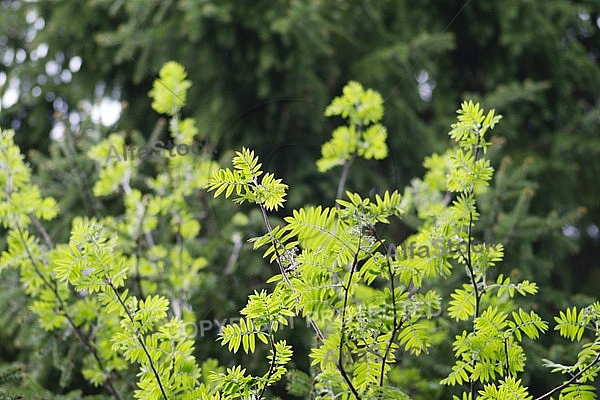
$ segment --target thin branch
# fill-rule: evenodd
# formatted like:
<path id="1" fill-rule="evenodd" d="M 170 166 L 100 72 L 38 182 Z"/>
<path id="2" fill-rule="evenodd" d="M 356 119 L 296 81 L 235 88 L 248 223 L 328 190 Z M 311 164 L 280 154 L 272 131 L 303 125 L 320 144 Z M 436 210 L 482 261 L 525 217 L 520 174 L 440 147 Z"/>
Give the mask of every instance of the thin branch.
<path id="1" fill-rule="evenodd" d="M 473 212 L 469 212 L 469 221 L 467 235 L 467 256 L 466 260 L 467 266 L 469 270 L 470 275 L 472 284 L 474 289 L 475 301 L 475 318 L 479 317 L 481 295 L 477 286 L 476 278 L 473 267 L 471 254 L 472 252 L 472 241 L 473 219 Z M 481 139 L 479 129 L 476 130 L 477 137 L 477 141 L 474 147 L 473 154 L 474 154 L 473 158 L 476 163 L 479 155 L 480 143 Z M 470 189 L 470 195 L 474 195 L 474 184 Z"/>
<path id="2" fill-rule="evenodd" d="M 356 151 L 352 156 L 344 165 L 344 166 L 340 180 L 338 184 L 336 195 L 336 199 L 341 199 L 343 194 L 345 185 L 349 172 L 351 166 L 356 157 Z M 338 203 L 336 203 L 336 207 L 338 208 L 340 207 Z"/>
<path id="3" fill-rule="evenodd" d="M 276 361 L 277 353 L 274 336 L 273 335 L 272 328 L 269 324 L 269 340 L 273 354 L 273 357 L 270 364 L 269 370 L 266 377 L 266 381 L 257 398 L 257 400 L 261 400 L 265 393 L 268 385 L 268 381 L 274 372 Z"/>
<path id="4" fill-rule="evenodd" d="M 506 366 L 506 374 L 509 376 L 511 376 L 510 371 L 510 367 L 508 351 L 507 337 L 503 337 L 504 347 Z"/>
<path id="5" fill-rule="evenodd" d="M 148 359 L 149 365 L 156 379 L 160 389 L 161 393 L 165 400 L 168 399 L 159 374 L 155 366 L 151 356 L 141 336 L 139 329 L 135 329 L 135 336 L 138 342 L 142 348 Z M 133 316 L 130 311 L 125 304 L 115 286 L 111 282 L 107 282 L 107 284 L 112 290 L 119 303 L 120 303 L 127 315 L 129 319 L 132 323 L 135 322 Z"/>
<path id="6" fill-rule="evenodd" d="M 383 387 L 384 376 L 386 361 L 391 351 L 391 348 L 397 334 L 404 322 L 404 317 L 398 323 L 397 315 L 395 291 L 395 284 L 394 282 L 395 276 L 393 272 L 389 258 L 390 253 L 386 245 L 373 226 L 370 230 L 376 239 L 384 249 L 390 282 L 391 296 L 393 315 L 393 327 L 391 336 L 386 346 L 386 350 L 382 360 L 382 361 L 379 385 Z"/>
<path id="7" fill-rule="evenodd" d="M 137 204 L 137 210 L 138 214 L 141 206 L 141 214 L 136 222 L 136 227 L 134 231 L 135 233 L 133 239 L 136 244 L 134 251 L 135 256 L 134 273 L 135 277 L 133 281 L 141 297 L 145 297 L 142 288 L 141 275 L 139 269 L 139 258 L 142 254 L 142 247 L 141 240 L 143 232 L 143 223 L 148 211 L 148 205 L 149 199 L 147 196 L 143 196 L 141 204 Z"/>
<path id="8" fill-rule="evenodd" d="M 481 295 L 478 288 L 476 277 L 473 266 L 471 254 L 472 252 L 472 241 L 473 219 L 473 212 L 469 212 L 469 221 L 467 231 L 467 247 L 466 264 L 474 291 L 475 301 L 475 311 L 474 320 L 479 316 Z M 477 161 L 479 152 L 480 134 L 478 129 L 477 132 L 477 140 L 473 151 L 474 157 L 474 161 Z M 470 386 L 471 398 L 476 399 L 476 389 L 475 382 L 471 375 Z M 470 195 L 474 195 L 474 185 L 469 189 Z M 476 360 L 472 360 L 473 369 L 476 364 Z"/>
<path id="9" fill-rule="evenodd" d="M 274 238 L 273 239 L 272 232 L 273 230 L 268 219 L 267 213 L 265 208 L 261 203 L 259 205 L 268 234 L 271 236 L 271 242 L 274 248 L 275 258 L 283 278 L 286 283 L 292 290 L 295 294 L 296 291 L 292 284 L 286 271 L 281 260 L 281 255 L 278 248 Z M 308 317 L 310 325 L 316 333 L 318 338 L 322 341 L 326 338 L 314 320 L 310 317 Z"/>
<path id="10" fill-rule="evenodd" d="M 572 384 L 577 380 L 588 370 L 593 366 L 600 361 L 600 352 L 598 352 L 594 360 L 587 366 L 576 374 L 569 380 L 544 394 L 534 399 L 535 400 L 541 400 L 550 396 L 556 392 L 561 390 Z"/>
<path id="11" fill-rule="evenodd" d="M 275 258 L 283 278 L 286 283 L 295 294 L 296 290 L 293 286 L 290 280 L 281 260 L 282 259 L 276 242 L 272 235 L 273 230 L 268 219 L 266 209 L 263 204 L 259 204 L 263 219 L 268 232 L 271 237 L 271 242 L 274 248 Z M 354 387 L 350 379 L 343 368 L 339 363 L 335 365 L 355 396 L 357 400 L 361 400 L 357 391 Z M 308 319 L 311 326 L 316 333 L 318 338 L 323 342 L 325 338 L 324 334 L 322 332 L 314 320 L 309 315 Z"/>
<path id="12" fill-rule="evenodd" d="M 41 279 L 45 286 L 51 290 L 59 304 L 59 308 L 76 335 L 95 360 L 100 370 L 105 371 L 104 365 L 91 341 L 80 328 L 75 323 L 71 316 L 67 312 L 67 307 L 58 290 L 56 282 L 48 279 L 42 272 L 38 262 L 33 255 L 24 237 L 24 234 L 21 228 L 17 225 L 16 230 L 18 232 L 21 243 L 36 273 Z M 104 385 L 106 389 L 110 392 L 114 399 L 118 400 L 122 399 L 113 384 L 110 376 L 105 376 Z"/>
<path id="13" fill-rule="evenodd" d="M 473 220 L 473 215 L 472 211 L 469 215 L 469 222 L 467 236 L 468 234 L 467 242 L 467 246 L 466 265 L 469 271 L 469 275 L 474 289 L 475 303 L 475 318 L 479 317 L 479 312 L 480 302 L 481 296 L 477 285 L 475 273 L 472 265 L 471 252 L 471 239 Z"/>
<path id="14" fill-rule="evenodd" d="M 149 364 L 156 379 L 160 390 L 164 398 L 164 400 L 168 400 L 168 398 L 165 391 L 160 377 L 148 350 L 143 340 L 139 329 L 135 329 L 135 336 L 138 342 L 142 348 L 148 359 Z M 131 323 L 135 323 L 134 318 L 130 311 L 125 304 L 120 294 L 117 289 L 114 285 L 112 281 L 106 280 L 104 283 L 111 288 L 116 298 L 124 310 Z M 93 236 L 89 239 L 95 246 L 98 249 L 102 248 Z M 106 269 L 106 265 L 102 266 Z"/>
<path id="15" fill-rule="evenodd" d="M 343 366 L 343 348 L 346 324 L 346 313 L 352 280 L 354 274 L 356 270 L 362 237 L 362 232 L 358 238 L 358 244 L 351 266 L 350 274 L 348 279 L 348 283 L 345 289 L 343 306 L 342 311 L 342 318 L 340 332 L 339 354 L 338 359 L 338 368 L 344 379 L 352 392 L 357 399 L 360 399 L 360 396 L 356 389 L 349 378 Z"/>
<path id="16" fill-rule="evenodd" d="M 38 231 L 42 236 L 43 237 L 45 242 L 49 249 L 55 248 L 52 240 L 49 234 L 45 228 L 43 226 L 37 217 L 31 213 L 27 214 L 31 220 L 36 227 Z"/>
<path id="17" fill-rule="evenodd" d="M 379 381 L 380 386 L 383 386 L 384 380 L 384 376 L 386 361 L 391 351 L 392 346 L 396 336 L 404 324 L 405 321 L 404 316 L 398 323 L 394 323 L 394 327 L 393 327 L 391 336 L 386 346 L 386 350 L 382 360 L 382 363 L 380 375 L 380 383 Z"/>

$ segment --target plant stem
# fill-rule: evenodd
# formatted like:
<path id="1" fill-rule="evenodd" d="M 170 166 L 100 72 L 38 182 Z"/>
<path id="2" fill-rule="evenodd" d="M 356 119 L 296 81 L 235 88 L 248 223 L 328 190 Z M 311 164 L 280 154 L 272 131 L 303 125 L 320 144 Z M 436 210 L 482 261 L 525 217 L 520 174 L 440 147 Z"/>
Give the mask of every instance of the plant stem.
<path id="1" fill-rule="evenodd" d="M 336 194 L 336 199 L 341 199 L 343 195 L 345 185 L 349 172 L 351 166 L 356 157 L 356 151 L 352 156 L 344 165 L 344 167 L 341 175 Z M 336 207 L 339 208 L 339 204 L 336 203 Z"/>
<path id="2" fill-rule="evenodd" d="M 38 262 L 34 257 L 24 237 L 24 234 L 21 228 L 17 225 L 16 230 L 19 234 L 20 241 L 26 253 L 34 268 L 37 275 L 41 278 L 43 282 L 53 293 L 59 304 L 59 308 L 78 338 L 90 353 L 96 362 L 100 370 L 104 371 L 104 365 L 92 343 L 85 333 L 77 326 L 72 318 L 67 312 L 67 308 L 65 303 L 58 291 L 57 285 L 55 281 L 50 280 L 43 274 Z M 122 399 L 114 386 L 109 376 L 106 376 L 104 382 L 105 388 L 110 392 L 114 399 L 119 400 Z"/>
<path id="3" fill-rule="evenodd" d="M 382 361 L 379 385 L 383 386 L 385 367 L 387 358 L 391 352 L 391 348 L 397 334 L 404 322 L 404 316 L 399 323 L 397 317 L 395 290 L 395 285 L 394 280 L 395 276 L 392 270 L 389 258 L 389 252 L 387 247 L 382 239 L 378 234 L 374 227 L 370 227 L 371 231 L 384 250 L 386 255 L 386 261 L 390 282 L 391 296 L 393 315 L 393 325 L 392 334 L 386 346 L 386 350 L 382 360 Z"/>
<path id="4" fill-rule="evenodd" d="M 142 348 L 148 359 L 149 365 L 157 381 L 160 390 L 165 400 L 169 400 L 168 399 L 159 374 L 156 368 L 149 352 L 144 342 L 138 329 L 135 329 L 135 336 L 138 342 Z M 125 304 L 115 286 L 111 282 L 107 282 L 107 284 L 112 290 L 116 298 L 123 308 L 127 315 L 129 319 L 133 324 L 134 321 L 133 316 L 130 311 Z"/>
<path id="5" fill-rule="evenodd" d="M 259 204 L 263 219 L 268 232 L 271 237 L 271 242 L 274 248 L 275 258 L 283 278 L 286 283 L 292 290 L 295 294 L 296 291 L 289 278 L 281 260 L 281 256 L 275 240 L 272 235 L 273 230 L 268 219 L 266 209 L 263 204 Z M 336 366 L 339 371 L 357 400 L 360 400 L 360 396 L 353 384 L 340 363 L 336 363 Z M 316 333 L 318 338 L 323 342 L 325 338 L 324 335 L 316 323 L 311 317 L 307 317 L 311 326 Z"/>
<path id="6" fill-rule="evenodd" d="M 271 242 L 274 248 L 275 256 L 277 263 L 283 278 L 287 285 L 295 292 L 297 291 L 293 287 L 281 260 L 281 255 L 278 248 L 277 249 L 277 244 L 271 235 Z M 267 213 L 265 207 L 261 204 L 259 204 L 265 225 L 269 234 L 272 235 L 272 228 L 268 219 Z M 325 339 L 324 335 L 314 320 L 310 317 L 308 317 L 310 325 L 316 333 L 318 338 L 322 341 Z"/>
<path id="7" fill-rule="evenodd" d="M 600 352 L 598 352 L 594 360 L 587 366 L 576 374 L 572 376 L 569 380 L 544 394 L 534 399 L 535 400 L 541 400 L 546 398 L 550 396 L 556 392 L 561 390 L 573 383 L 588 370 L 600 361 Z"/>
<path id="8" fill-rule="evenodd" d="M 344 334 L 346 322 L 346 313 L 352 279 L 355 272 L 358 261 L 358 256 L 360 251 L 360 247 L 362 236 L 363 235 L 359 234 L 357 249 L 354 255 L 348 280 L 348 283 L 345 289 L 343 306 L 342 311 L 342 321 L 340 331 L 339 358 L 338 356 L 338 369 L 354 395 L 357 399 L 361 399 L 360 398 L 359 394 L 351 382 L 343 366 L 343 350 Z"/>

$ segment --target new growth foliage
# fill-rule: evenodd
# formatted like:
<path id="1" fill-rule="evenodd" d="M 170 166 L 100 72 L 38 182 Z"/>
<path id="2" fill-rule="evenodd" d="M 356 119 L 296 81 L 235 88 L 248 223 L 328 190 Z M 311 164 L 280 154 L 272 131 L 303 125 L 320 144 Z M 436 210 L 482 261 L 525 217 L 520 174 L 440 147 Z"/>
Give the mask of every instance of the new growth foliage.
<path id="1" fill-rule="evenodd" d="M 455 360 L 440 383 L 463 391 L 456 399 L 533 399 L 521 376 L 528 366 L 523 340 L 538 340 L 550 327 L 532 308 L 517 306 L 513 297 L 534 295 L 538 290 L 536 283 L 494 273 L 504 251 L 502 243 L 475 243 L 474 228 L 479 219 L 478 196 L 489 190 L 494 171 L 486 156 L 489 135 L 501 117 L 471 102 L 463 102 L 449 135 L 456 145 L 443 154 L 426 158 L 426 179 L 403 191 L 388 191 L 368 197 L 342 189 L 354 157 L 382 159 L 387 156 L 386 130 L 379 122 L 384 114 L 381 95 L 352 81 L 324 112 L 328 116 L 341 116 L 348 124 L 336 129 L 317 163 L 322 172 L 335 166 L 343 167 L 335 207 L 313 206 L 293 210 L 277 225 L 267 213 L 283 208 L 288 186 L 263 168 L 253 151 L 245 147 L 235 154 L 232 168 L 220 169 L 204 155 L 156 160 L 157 174 L 148 178 L 141 173 L 142 158 L 125 163 L 105 159 L 111 146 L 123 147 L 123 137 L 114 133 L 87 152 L 100 173 L 92 189 L 99 199 L 120 192 L 124 204 L 123 216 L 75 217 L 68 242 L 55 245 L 41 223 L 61 215 L 56 202 L 31 182 L 31 170 L 13 141 L 13 132 L 2 130 L 0 137 L 0 219 L 7 234 L 7 247 L 0 257 L 0 269 L 18 268 L 22 287 L 42 328 L 77 338 L 87 351 L 81 372 L 90 383 L 102 386 L 114 399 L 265 399 L 269 389 L 287 375 L 291 395 L 314 399 L 407 399 L 410 392 L 394 377 L 404 372 L 403 360 L 435 353 L 442 339 L 437 332 L 448 326 L 461 327 L 452 344 Z M 241 365 L 218 366 L 212 359 L 200 365 L 193 351 L 197 343 L 186 328 L 196 317 L 188 301 L 206 261 L 191 245 L 202 230 L 196 212 L 188 203 L 191 196 L 204 189 L 241 203 L 255 204 L 264 220 L 265 234 L 250 241 L 277 270 L 266 288 L 250 295 L 239 322 L 223 327 L 219 340 L 232 353 L 255 354 L 260 345 L 267 351 L 261 374 Z M 567 340 L 584 343 L 573 366 L 544 360 L 543 364 L 564 376 L 561 383 L 538 400 L 557 394 L 562 399 L 595 399 L 593 383 L 600 369 L 600 305 L 595 303 L 585 308 L 570 307 L 555 317 L 555 329 Z M 169 134 L 176 143 L 192 142 L 197 133 L 193 120 L 179 116 L 190 84 L 181 65 L 169 61 L 151 91 L 154 109 L 169 116 Z M 401 248 L 393 249 L 382 228 L 401 219 L 409 211 L 416 211 L 422 222 L 417 232 L 405 240 L 431 245 L 450 242 L 467 243 L 454 252 L 414 258 L 403 258 Z M 292 346 L 280 336 L 290 317 L 306 318 L 314 334 L 309 371 L 291 370 Z M 452 275 L 461 276 L 461 283 L 447 299 L 433 285 Z M 168 233 L 157 234 L 160 223 L 169 225 Z"/>

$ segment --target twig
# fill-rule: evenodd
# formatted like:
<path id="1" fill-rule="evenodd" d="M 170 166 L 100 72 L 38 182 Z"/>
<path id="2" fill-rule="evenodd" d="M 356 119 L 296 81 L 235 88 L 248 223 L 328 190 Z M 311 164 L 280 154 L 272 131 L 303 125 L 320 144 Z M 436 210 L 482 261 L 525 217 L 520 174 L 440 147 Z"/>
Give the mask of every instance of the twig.
<path id="1" fill-rule="evenodd" d="M 395 276 L 392 270 L 389 258 L 389 254 L 390 254 L 386 245 L 373 226 L 369 229 L 376 239 L 384 249 L 390 282 L 391 296 L 393 315 L 393 327 L 391 336 L 386 346 L 386 350 L 382 360 L 379 386 L 383 386 L 385 367 L 387 358 L 391 352 L 391 348 L 395 339 L 396 335 L 404 323 L 404 319 L 403 317 L 399 323 L 397 317 L 395 290 L 395 285 L 394 280 Z"/>
<path id="2" fill-rule="evenodd" d="M 284 267 L 281 260 L 281 255 L 277 247 L 277 244 L 272 236 L 272 232 L 273 230 L 268 219 L 265 207 L 261 204 L 259 204 L 263 219 L 269 235 L 271 236 L 271 242 L 274 248 L 275 256 L 277 263 L 283 278 L 287 285 L 295 292 L 296 291 L 292 284 Z M 314 320 L 310 317 L 308 317 L 310 325 L 316 333 L 319 339 L 323 342 L 325 338 L 324 335 Z"/>
<path id="3" fill-rule="evenodd" d="M 269 340 L 273 354 L 273 356 L 266 379 L 267 380 L 257 398 L 257 400 L 261 400 L 265 393 L 268 385 L 267 384 L 269 379 L 272 375 L 274 371 L 276 362 L 277 352 L 271 326 L 269 326 L 269 330 L 270 334 L 269 336 Z"/>
<path id="4" fill-rule="evenodd" d="M 134 333 L 136 338 L 138 342 L 142 348 L 148 359 L 149 365 L 157 381 L 160 390 L 165 400 L 169 400 L 167 396 L 160 377 L 149 352 L 141 336 L 139 329 L 135 329 Z M 125 304 L 115 286 L 111 282 L 107 282 L 107 284 L 112 290 L 119 303 L 120 303 L 127 315 L 129 319 L 132 323 L 136 321 L 134 319 L 130 311 Z"/>
<path id="5" fill-rule="evenodd" d="M 37 217 L 31 213 L 27 214 L 31 220 L 36 227 L 39 233 L 41 234 L 50 250 L 54 247 L 54 246 L 53 242 L 49 234 L 45 228 L 43 226 Z"/>
<path id="6" fill-rule="evenodd" d="M 356 151 L 352 156 L 344 165 L 344 167 L 341 175 L 336 194 L 336 199 L 341 199 L 342 197 L 345 185 L 349 172 L 351 166 L 356 157 Z M 338 203 L 336 203 L 336 206 L 339 210 L 339 206 L 340 207 Z"/>
<path id="7" fill-rule="evenodd" d="M 138 342 L 142 348 L 148 359 L 148 362 L 157 381 L 160 391 L 164 398 L 164 400 L 168 400 L 168 398 L 165 391 L 160 377 L 149 352 L 143 340 L 139 329 L 135 329 L 134 333 L 136 338 Z M 111 288 L 116 298 L 124 310 L 131 323 L 135 323 L 135 319 L 125 304 L 120 294 L 117 289 L 111 281 L 108 280 L 104 282 L 107 286 Z M 90 240 L 94 245 L 97 249 L 101 249 L 99 244 L 92 236 Z M 106 269 L 105 265 L 102 266 Z"/>
<path id="8" fill-rule="evenodd" d="M 474 291 L 475 301 L 475 311 L 474 320 L 479 316 L 481 295 L 478 288 L 475 273 L 473 267 L 471 254 L 472 252 L 472 240 L 473 218 L 473 212 L 469 212 L 469 221 L 467 229 L 467 253 L 465 262 L 469 272 L 469 274 Z M 476 132 L 477 136 L 477 140 L 474 146 L 473 155 L 474 153 L 473 159 L 477 161 L 479 152 L 480 134 L 478 129 Z M 471 398 L 476 399 L 476 389 L 475 382 L 471 375 L 470 386 Z M 474 183 L 470 189 L 470 195 L 474 195 Z M 472 360 L 473 369 L 476 364 L 476 360 Z"/>
<path id="9" fill-rule="evenodd" d="M 56 282 L 47 279 L 47 277 L 43 274 L 38 262 L 31 252 L 24 237 L 24 233 L 18 225 L 16 228 L 22 245 L 37 274 L 45 285 L 47 287 L 52 291 L 59 304 L 59 308 L 76 335 L 95 360 L 100 370 L 104 371 L 104 365 L 92 343 L 88 337 L 81 330 L 75 323 L 71 316 L 67 312 L 67 307 L 58 290 Z M 105 376 L 104 385 L 106 388 L 116 400 L 122 399 L 114 386 L 109 376 Z"/>
<path id="10" fill-rule="evenodd" d="M 297 293 L 289 278 L 281 260 L 281 255 L 272 234 L 272 228 L 268 219 L 267 213 L 263 204 L 259 204 L 263 219 L 268 232 L 271 237 L 271 242 L 273 246 L 275 254 L 275 258 L 281 273 L 284 280 L 293 292 Z M 360 400 L 360 396 L 343 368 L 340 364 L 336 363 L 337 368 L 353 393 L 357 400 Z M 324 335 L 316 323 L 311 317 L 307 317 L 311 326 L 316 333 L 318 338 L 323 342 L 325 338 Z"/>
<path id="11" fill-rule="evenodd" d="M 362 238 L 362 234 L 359 234 L 357 247 L 351 266 L 350 274 L 348 279 L 348 283 L 345 289 L 343 306 L 342 311 L 342 319 L 340 331 L 339 356 L 338 357 L 338 368 L 344 379 L 352 392 L 357 399 L 360 399 L 360 396 L 356 389 L 351 382 L 343 366 L 343 350 L 344 336 L 346 321 L 346 313 L 352 279 L 355 272 L 358 261 L 358 257 L 360 252 L 360 246 Z"/>
<path id="12" fill-rule="evenodd" d="M 576 374 L 569 380 L 546 393 L 534 399 L 535 400 L 541 400 L 548 397 L 554 393 L 563 389 L 575 382 L 581 376 L 589 369 L 593 366 L 600 361 L 600 352 L 598 352 L 595 359 L 587 366 Z"/>

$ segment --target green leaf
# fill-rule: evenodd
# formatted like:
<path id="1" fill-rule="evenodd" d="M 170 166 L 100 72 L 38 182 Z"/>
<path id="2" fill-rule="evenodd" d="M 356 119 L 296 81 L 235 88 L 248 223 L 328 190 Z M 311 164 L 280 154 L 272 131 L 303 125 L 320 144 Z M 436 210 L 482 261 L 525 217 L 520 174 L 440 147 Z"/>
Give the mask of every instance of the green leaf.
<path id="1" fill-rule="evenodd" d="M 557 323 L 554 330 L 558 330 L 561 336 L 565 337 L 573 341 L 580 341 L 585 329 L 584 314 L 584 310 L 582 309 L 578 311 L 574 305 L 572 308 L 567 308 L 565 312 L 561 311 L 560 310 L 559 317 L 553 317 Z"/>
<path id="2" fill-rule="evenodd" d="M 473 294 L 472 285 L 464 284 L 462 289 L 456 289 L 451 295 L 452 301 L 451 299 L 448 311 L 450 316 L 458 321 L 459 320 L 464 321 L 473 317 L 475 312 L 475 299 Z"/>

